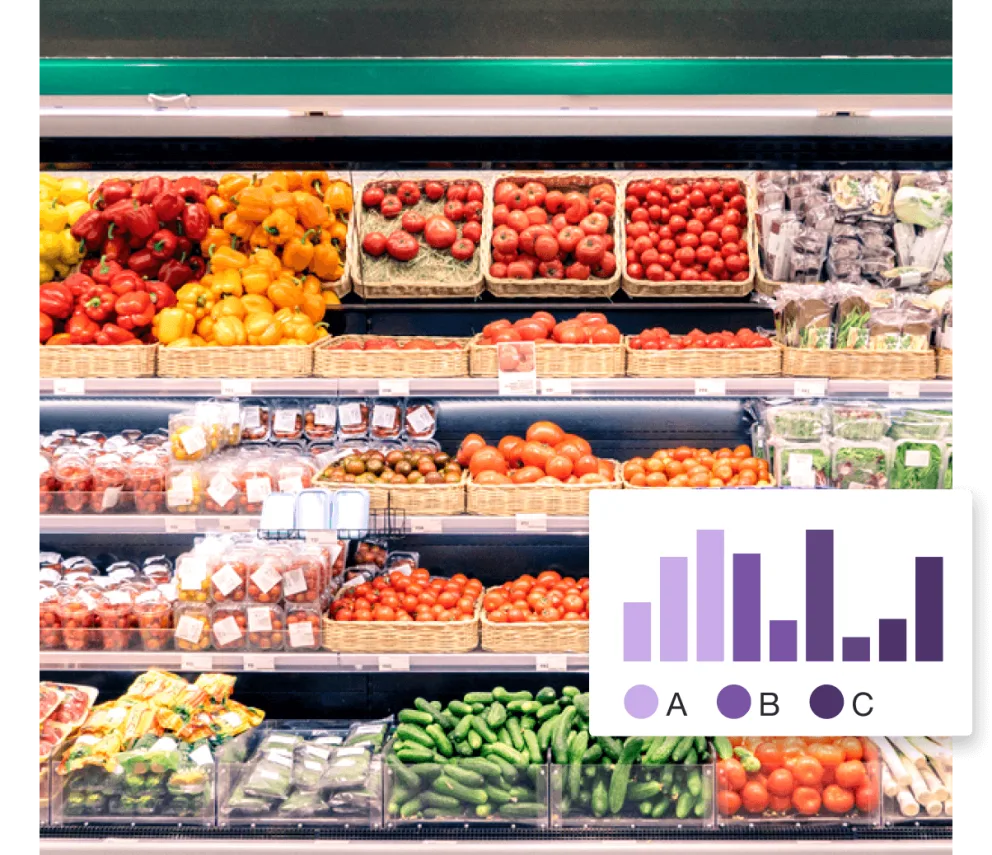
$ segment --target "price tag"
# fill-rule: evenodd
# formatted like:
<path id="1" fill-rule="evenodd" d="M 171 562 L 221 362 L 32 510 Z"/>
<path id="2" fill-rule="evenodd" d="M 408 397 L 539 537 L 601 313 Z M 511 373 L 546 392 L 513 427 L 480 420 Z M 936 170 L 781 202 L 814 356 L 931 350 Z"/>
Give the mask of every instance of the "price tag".
<path id="1" fill-rule="evenodd" d="M 547 532 L 547 515 L 542 513 L 536 513 L 534 514 L 515 514 L 515 528 L 517 532 Z"/>
<path id="2" fill-rule="evenodd" d="M 271 671 L 275 670 L 275 656 L 270 654 L 251 654 L 244 656 L 243 665 L 245 671 Z"/>
<path id="3" fill-rule="evenodd" d="M 920 381 L 890 381 L 888 389 L 888 396 L 891 398 L 899 398 L 903 399 L 916 398 L 920 397 Z"/>
<path id="4" fill-rule="evenodd" d="M 695 380 L 695 396 L 701 396 L 714 397 L 726 395 L 726 383 L 725 379 L 719 378 L 699 378 Z"/>
<path id="5" fill-rule="evenodd" d="M 501 342 L 496 345 L 498 370 L 498 395 L 509 396 L 537 395 L 536 358 L 536 345 L 532 342 Z"/>
<path id="6" fill-rule="evenodd" d="M 337 417 L 336 407 L 332 404 L 318 404 L 313 407 L 314 422 L 316 426 L 327 426 L 334 427 L 336 423 Z"/>
<path id="7" fill-rule="evenodd" d="M 305 536 L 305 542 L 330 547 L 337 546 L 338 540 L 336 531 L 330 530 L 307 530 Z"/>
<path id="8" fill-rule="evenodd" d="M 251 526 L 252 518 L 248 517 L 230 516 L 220 516 L 217 521 L 217 526 L 220 531 L 233 532 L 245 532 L 251 530 Z"/>
<path id="9" fill-rule="evenodd" d="M 53 380 L 53 394 L 60 396 L 81 396 L 85 394 L 85 383 L 84 379 L 78 378 L 58 378 Z"/>
<path id="10" fill-rule="evenodd" d="M 801 379 L 794 382 L 794 397 L 808 397 L 817 398 L 826 396 L 827 381 L 822 379 Z"/>
<path id="11" fill-rule="evenodd" d="M 290 623 L 288 629 L 289 646 L 292 648 L 309 647 L 313 647 L 316 642 L 312 623 L 308 622 Z"/>
<path id="12" fill-rule="evenodd" d="M 536 656 L 536 670 L 539 672 L 562 671 L 567 670 L 568 658 L 566 654 L 540 654 Z"/>
<path id="13" fill-rule="evenodd" d="M 540 394 L 548 396 L 572 396 L 572 382 L 571 378 L 549 378 L 540 380 Z"/>
<path id="14" fill-rule="evenodd" d="M 409 379 L 397 378 L 392 379 L 380 379 L 378 382 L 378 395 L 384 397 L 407 397 L 410 393 L 410 383 Z"/>
<path id="15" fill-rule="evenodd" d="M 924 449 L 912 449 L 905 452 L 904 463 L 907 468 L 924 468 L 930 465 L 931 460 L 931 456 L 930 452 Z"/>
<path id="16" fill-rule="evenodd" d="M 211 671 L 213 667 L 212 662 L 212 655 L 208 654 L 199 654 L 185 653 L 181 655 L 180 664 L 180 670 L 185 671 Z"/>
<path id="17" fill-rule="evenodd" d="M 191 533 L 197 531 L 197 521 L 194 517 L 186 516 L 177 516 L 173 517 L 166 517 L 164 521 L 164 529 L 166 533 Z"/>
<path id="18" fill-rule="evenodd" d="M 410 671 L 410 656 L 407 654 L 384 654 L 378 656 L 378 667 L 380 671 Z"/>
<path id="19" fill-rule="evenodd" d="M 442 518 L 438 517 L 423 516 L 417 517 L 408 517 L 409 523 L 409 531 L 413 534 L 443 534 L 443 523 Z"/>
<path id="20" fill-rule="evenodd" d="M 222 379 L 220 387 L 220 395 L 224 397 L 239 397 L 252 395 L 252 387 L 251 380 L 247 379 L 232 378 L 230 379 Z"/>

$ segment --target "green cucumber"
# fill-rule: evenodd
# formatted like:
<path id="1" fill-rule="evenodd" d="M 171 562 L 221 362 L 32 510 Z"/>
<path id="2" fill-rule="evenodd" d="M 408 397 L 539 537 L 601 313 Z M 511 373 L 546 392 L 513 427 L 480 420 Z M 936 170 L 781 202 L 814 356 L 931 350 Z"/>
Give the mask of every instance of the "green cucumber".
<path id="1" fill-rule="evenodd" d="M 490 756 L 497 756 L 514 766 L 523 766 L 528 765 L 529 761 L 528 755 L 517 751 L 511 746 L 498 742 L 490 745 L 491 751 Z"/>
<path id="2" fill-rule="evenodd" d="M 599 760 L 602 755 L 602 748 L 597 742 L 587 748 L 582 759 L 583 764 L 590 764 Z"/>
<path id="3" fill-rule="evenodd" d="M 587 691 L 586 693 L 580 693 L 573 698 L 573 703 L 583 718 L 588 720 L 589 716 L 590 695 Z"/>
<path id="4" fill-rule="evenodd" d="M 679 737 L 668 736 L 662 739 L 660 743 L 656 741 L 647 755 L 644 762 L 649 765 L 659 765 L 667 763 L 672 753 L 678 745 L 680 741 Z"/>
<path id="5" fill-rule="evenodd" d="M 451 779 L 468 787 L 476 788 L 484 786 L 485 781 L 484 776 L 478 772 L 459 764 L 447 764 L 444 770 L 444 775 L 451 778 Z"/>
<path id="6" fill-rule="evenodd" d="M 435 743 L 429 734 L 422 728 L 417 725 L 406 723 L 402 723 L 397 726 L 396 733 L 397 737 L 410 742 L 414 742 L 431 749 L 434 747 Z"/>
<path id="7" fill-rule="evenodd" d="M 474 756 L 474 751 L 470 744 L 466 741 L 458 741 L 453 743 L 453 746 L 456 754 L 464 758 L 470 758 Z"/>
<path id="8" fill-rule="evenodd" d="M 431 788 L 434 792 L 455 797 L 461 801 L 475 805 L 488 803 L 488 797 L 484 789 L 466 786 L 445 774 L 432 781 Z"/>
<path id="9" fill-rule="evenodd" d="M 523 730 L 528 730 L 533 731 L 536 726 L 536 720 L 534 716 L 530 715 L 525 715 L 520 718 L 520 725 Z"/>
<path id="10" fill-rule="evenodd" d="M 656 781 L 647 781 L 630 784 L 627 789 L 627 798 L 632 801 L 641 801 L 651 799 L 661 793 L 662 789 L 662 785 Z"/>
<path id="11" fill-rule="evenodd" d="M 477 702 L 471 704 L 471 708 L 473 715 L 480 715 L 486 710 L 487 704 Z"/>
<path id="12" fill-rule="evenodd" d="M 535 713 L 542 707 L 541 703 L 535 700 L 514 700 L 507 703 L 507 710 L 514 713 L 527 714 Z"/>
<path id="13" fill-rule="evenodd" d="M 601 818 L 605 816 L 608 810 L 609 803 L 607 785 L 603 779 L 598 779 L 594 785 L 591 794 L 591 805 L 594 817 Z"/>
<path id="14" fill-rule="evenodd" d="M 512 784 L 516 782 L 519 775 L 518 766 L 507 760 L 494 752 L 489 755 L 488 760 L 499 767 L 501 777 Z"/>
<path id="15" fill-rule="evenodd" d="M 583 730 L 577 733 L 568 753 L 568 761 L 570 769 L 569 780 L 569 795 L 573 800 L 577 798 L 582 780 L 581 769 L 582 760 L 588 745 L 589 736 L 588 732 Z"/>
<path id="16" fill-rule="evenodd" d="M 639 757 L 643 741 L 640 737 L 631 737 L 624 744 L 620 758 L 615 766 L 611 777 L 609 789 L 609 809 L 612 814 L 618 814 L 622 808 L 625 800 L 633 762 Z"/>
<path id="17" fill-rule="evenodd" d="M 427 726 L 426 731 L 428 735 L 432 738 L 439 753 L 446 757 L 451 757 L 453 753 L 452 744 L 444 732 L 440 725 L 433 723 Z"/>
<path id="18" fill-rule="evenodd" d="M 419 764 L 411 769 L 418 777 L 421 787 L 423 787 L 442 773 L 446 765 L 444 764 L 430 762 Z"/>
<path id="19" fill-rule="evenodd" d="M 498 815 L 508 818 L 537 818 L 547 813 L 546 805 L 536 802 L 519 802 L 517 803 L 508 803 L 500 806 L 497 810 Z"/>
<path id="20" fill-rule="evenodd" d="M 671 763 L 682 763 L 690 750 L 692 749 L 694 741 L 694 737 L 688 736 L 682 738 L 672 753 L 671 758 Z"/>
<path id="21" fill-rule="evenodd" d="M 698 764 L 699 760 L 698 755 L 694 746 L 688 753 L 684 759 L 683 764 L 687 766 L 694 766 Z"/>
<path id="22" fill-rule="evenodd" d="M 487 785 L 486 792 L 491 803 L 498 805 L 502 805 L 513 801 L 513 797 L 509 790 L 498 787 L 494 785 Z"/>
<path id="23" fill-rule="evenodd" d="M 503 704 L 495 700 L 488 710 L 485 717 L 487 725 L 495 731 L 506 721 L 507 715 L 507 711 Z"/>
<path id="24" fill-rule="evenodd" d="M 557 714 L 560 713 L 560 705 L 556 702 L 551 702 L 538 708 L 536 712 L 536 717 L 538 721 L 543 722 Z"/>
<path id="25" fill-rule="evenodd" d="M 545 686 L 538 691 L 535 697 L 536 700 L 543 704 L 547 704 L 555 700 L 556 696 L 556 692 L 554 688 Z"/>
<path id="26" fill-rule="evenodd" d="M 430 790 L 420 793 L 420 799 L 424 805 L 435 808 L 441 808 L 449 810 L 457 810 L 461 808 L 461 803 L 458 798 Z"/>
<path id="27" fill-rule="evenodd" d="M 567 736 L 577 712 L 574 706 L 570 706 L 557 719 L 551 741 L 551 745 L 555 762 L 563 765 L 568 762 Z"/>
<path id="28" fill-rule="evenodd" d="M 402 818 L 409 818 L 419 813 L 423 808 L 423 803 L 419 796 L 404 803 L 401 807 L 399 813 Z"/>
<path id="29" fill-rule="evenodd" d="M 528 691 L 520 691 L 511 693 L 502 687 L 495 687 L 492 693 L 494 699 L 505 704 L 515 700 L 526 701 L 533 700 L 533 694 Z"/>
<path id="30" fill-rule="evenodd" d="M 567 686 L 563 688 L 561 693 L 563 698 L 573 698 L 580 694 L 580 690 L 573 686 Z"/>
<path id="31" fill-rule="evenodd" d="M 518 720 L 512 717 L 507 720 L 506 726 L 511 740 L 512 746 L 515 750 L 520 751 L 525 750 L 525 746 L 522 729 Z"/>
<path id="32" fill-rule="evenodd" d="M 663 796 L 654 806 L 651 813 L 651 818 L 657 819 L 663 817 L 672 804 L 671 800 L 668 798 Z"/>
<path id="33" fill-rule="evenodd" d="M 707 745 L 706 738 L 702 736 L 695 736 L 694 739 L 694 746 L 697 752 L 697 754 L 702 755 L 707 749 Z"/>
<path id="34" fill-rule="evenodd" d="M 714 748 L 720 760 L 725 760 L 730 759 L 733 755 L 733 748 L 728 737 L 712 737 Z"/>
<path id="35" fill-rule="evenodd" d="M 505 726 L 500 728 L 497 734 L 497 739 L 498 743 L 511 747 L 512 747 L 512 742 L 507 729 Z"/>
<path id="36" fill-rule="evenodd" d="M 453 700 L 448 705 L 448 712 L 461 718 L 472 713 L 472 709 L 470 705 L 461 701 Z"/>
<path id="37" fill-rule="evenodd" d="M 491 815 L 492 807 L 489 803 L 485 804 L 477 805 L 474 810 L 476 816 L 484 819 Z"/>
<path id="38" fill-rule="evenodd" d="M 425 727 L 434 721 L 433 716 L 428 713 L 419 710 L 409 709 L 402 709 L 398 714 L 398 721 L 401 723 L 407 723 Z"/>
<path id="39" fill-rule="evenodd" d="M 479 733 L 472 729 L 467 735 L 466 740 L 473 751 L 477 753 L 481 748 L 483 744 L 483 740 Z"/>
<path id="40" fill-rule="evenodd" d="M 597 742 L 600 746 L 605 756 L 610 760 L 615 762 L 619 760 L 622 750 L 622 743 L 618 740 L 612 737 L 596 737 Z"/>
<path id="41" fill-rule="evenodd" d="M 389 754 L 386 758 L 387 765 L 392 771 L 397 782 L 402 786 L 408 789 L 417 789 L 420 785 L 420 780 L 416 773 L 405 766 L 401 759 L 393 754 Z"/>
<path id="42" fill-rule="evenodd" d="M 493 700 L 493 694 L 490 692 L 470 692 L 465 694 L 463 699 L 466 704 L 472 705 L 480 703 L 483 704 L 490 704 Z"/>
<path id="43" fill-rule="evenodd" d="M 447 719 L 438 707 L 435 707 L 433 703 L 419 697 L 414 700 L 414 706 L 419 710 L 430 715 L 435 722 L 443 726 Z"/>
<path id="44" fill-rule="evenodd" d="M 471 729 L 473 716 L 469 714 L 461 718 L 449 736 L 454 740 L 462 740 L 466 738 Z"/>
<path id="45" fill-rule="evenodd" d="M 395 752 L 397 758 L 405 763 L 412 763 L 414 764 L 427 763 L 433 760 L 434 751 L 418 743 L 416 744 L 409 744 L 400 749 Z"/>
<path id="46" fill-rule="evenodd" d="M 546 752 L 550 744 L 553 731 L 558 719 L 558 715 L 556 714 L 544 720 L 537 733 L 539 746 L 542 753 Z"/>
<path id="47" fill-rule="evenodd" d="M 646 800 L 639 803 L 638 808 L 639 812 L 642 817 L 649 817 L 651 814 L 653 808 L 653 804 L 649 801 Z"/>
<path id="48" fill-rule="evenodd" d="M 474 757 L 459 761 L 458 766 L 462 768 L 471 770 L 479 774 L 488 779 L 495 780 L 499 779 L 501 775 L 501 768 L 496 763 L 480 757 Z"/>
<path id="49" fill-rule="evenodd" d="M 695 801 L 695 797 L 687 790 L 679 796 L 676 808 L 675 814 L 678 819 L 682 819 L 687 818 L 692 808 Z"/>
<path id="50" fill-rule="evenodd" d="M 486 722 L 481 716 L 473 716 L 471 724 L 473 730 L 479 734 L 485 742 L 492 744 L 497 742 L 497 737 Z"/>
<path id="51" fill-rule="evenodd" d="M 739 760 L 745 772 L 754 773 L 760 771 L 761 763 L 751 752 L 742 746 L 733 749 L 733 753 Z"/>
<path id="52" fill-rule="evenodd" d="M 523 738 L 531 763 L 541 763 L 543 758 L 541 753 L 537 736 L 532 730 L 523 730 Z"/>

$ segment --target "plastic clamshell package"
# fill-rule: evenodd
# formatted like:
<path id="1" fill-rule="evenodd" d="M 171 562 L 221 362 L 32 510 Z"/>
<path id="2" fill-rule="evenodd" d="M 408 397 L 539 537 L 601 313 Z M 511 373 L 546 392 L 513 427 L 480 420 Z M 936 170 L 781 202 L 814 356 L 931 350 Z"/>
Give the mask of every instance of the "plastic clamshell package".
<path id="1" fill-rule="evenodd" d="M 889 478 L 890 489 L 938 489 L 941 483 L 941 474 L 945 451 L 944 443 L 938 440 L 911 439 L 907 438 L 895 441 Z"/>
<path id="2" fill-rule="evenodd" d="M 884 437 L 890 426 L 890 419 L 887 409 L 881 405 L 873 402 L 844 402 L 830 404 L 828 408 L 830 419 L 831 433 L 834 437 L 849 440 L 878 440 Z"/>
<path id="3" fill-rule="evenodd" d="M 839 489 L 884 489 L 888 487 L 888 477 L 892 452 L 892 444 L 890 440 L 864 441 L 834 439 L 832 443 L 831 472 L 831 485 Z"/>
<path id="4" fill-rule="evenodd" d="M 774 475 L 776 483 L 782 487 L 815 488 L 828 486 L 831 472 L 831 452 L 829 444 L 826 440 L 819 442 L 803 442 L 780 439 L 773 439 L 770 444 L 774 450 Z"/>
<path id="5" fill-rule="evenodd" d="M 788 440 L 817 440 L 826 432 L 826 408 L 818 404 L 795 403 L 769 406 L 764 412 L 764 420 L 770 434 Z"/>
<path id="6" fill-rule="evenodd" d="M 295 497 L 294 520 L 294 528 L 301 531 L 312 530 L 326 530 L 331 528 L 333 508 L 332 495 L 330 491 L 320 488 L 311 488 L 299 492 Z"/>
<path id="7" fill-rule="evenodd" d="M 345 488 L 334 491 L 333 500 L 332 529 L 339 531 L 360 532 L 369 530 L 370 503 L 371 499 L 368 490 L 353 488 Z"/>
<path id="8" fill-rule="evenodd" d="M 289 531 L 294 529 L 295 525 L 294 511 L 296 503 L 296 496 L 288 493 L 271 493 L 263 500 L 259 527 L 259 531 Z"/>

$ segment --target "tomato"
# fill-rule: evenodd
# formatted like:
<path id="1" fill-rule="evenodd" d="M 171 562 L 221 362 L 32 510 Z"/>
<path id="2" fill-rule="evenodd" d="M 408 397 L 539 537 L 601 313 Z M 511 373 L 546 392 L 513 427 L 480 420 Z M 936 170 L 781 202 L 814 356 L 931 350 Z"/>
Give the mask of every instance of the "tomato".
<path id="1" fill-rule="evenodd" d="M 538 468 L 544 473 L 546 464 L 551 458 L 555 456 L 555 451 L 551 446 L 535 441 L 527 441 L 521 452 L 521 459 L 525 466 L 530 466 Z"/>
<path id="2" fill-rule="evenodd" d="M 720 814 L 724 816 L 734 816 L 741 809 L 742 801 L 740 795 L 732 790 L 724 790 L 720 791 L 717 795 L 717 806 Z"/>
<path id="3" fill-rule="evenodd" d="M 564 212 L 567 221 L 572 224 L 577 224 L 583 220 L 589 213 L 589 203 L 587 197 L 582 193 L 577 191 L 573 191 L 566 194 L 564 198 Z"/>
<path id="4" fill-rule="evenodd" d="M 467 239 L 478 245 L 481 238 L 481 224 L 477 222 L 467 222 L 462 228 L 462 237 Z"/>
<path id="5" fill-rule="evenodd" d="M 837 766 L 835 777 L 836 783 L 842 787 L 855 790 L 863 785 L 869 779 L 863 763 L 857 759 L 844 762 Z"/>
<path id="6" fill-rule="evenodd" d="M 531 181 L 524 184 L 522 188 L 522 192 L 527 199 L 529 204 L 533 206 L 540 206 L 544 204 L 548 191 L 544 184 L 535 181 Z"/>
<path id="7" fill-rule="evenodd" d="M 853 809 L 855 804 L 855 795 L 852 791 L 843 788 L 835 784 L 831 784 L 825 788 L 822 794 L 822 800 L 823 806 L 827 811 L 837 814 L 843 814 L 847 813 Z"/>
<path id="8" fill-rule="evenodd" d="M 384 190 L 381 187 L 370 185 L 364 189 L 362 195 L 362 203 L 365 208 L 374 208 L 379 206 L 382 202 L 385 196 Z"/>
<path id="9" fill-rule="evenodd" d="M 641 265 L 637 263 L 631 263 L 633 264 L 628 264 L 626 269 L 629 277 L 636 280 L 643 279 L 645 275 L 645 271 Z"/>
<path id="10" fill-rule="evenodd" d="M 877 783 L 867 782 L 858 788 L 855 794 L 855 799 L 858 810 L 865 813 L 871 813 L 876 809 L 878 801 L 878 796 Z"/>
<path id="11" fill-rule="evenodd" d="M 609 226 L 609 220 L 607 216 L 602 213 L 595 212 L 588 215 L 581 220 L 578 227 L 587 235 L 605 235 Z"/>
<path id="12" fill-rule="evenodd" d="M 845 761 L 845 751 L 839 746 L 821 743 L 816 743 L 810 746 L 809 751 L 810 755 L 816 758 L 825 769 L 831 768 L 835 768 Z M 754 458 L 746 458 L 741 464 L 743 469 L 743 465 Z"/>
<path id="13" fill-rule="evenodd" d="M 529 219 L 523 210 L 515 210 L 511 209 L 507 217 L 507 225 L 511 227 L 516 231 L 522 231 L 532 225 Z"/>
<path id="14" fill-rule="evenodd" d="M 726 210 L 724 214 L 724 219 L 727 224 L 733 226 L 739 226 L 742 221 L 742 216 L 741 211 L 733 207 Z"/>
<path id="15" fill-rule="evenodd" d="M 621 335 L 617 327 L 611 324 L 596 327 L 592 337 L 592 344 L 619 344 L 621 340 Z"/>
<path id="16" fill-rule="evenodd" d="M 507 267 L 507 277 L 513 279 L 532 279 L 534 275 L 535 270 L 530 267 L 525 261 L 519 260 L 510 263 Z"/>
<path id="17" fill-rule="evenodd" d="M 457 230 L 453 222 L 443 216 L 434 215 L 427 218 L 424 228 L 424 238 L 428 245 L 436 249 L 444 249 L 453 245 L 458 238 Z"/>
<path id="18" fill-rule="evenodd" d="M 379 257 L 386 251 L 386 245 L 387 239 L 385 235 L 379 232 L 370 232 L 365 235 L 362 244 L 363 250 L 372 256 Z"/>
<path id="19" fill-rule="evenodd" d="M 573 463 L 571 459 L 563 455 L 556 455 L 548 459 L 545 466 L 546 473 L 551 476 L 563 481 L 572 473 L 573 467 Z"/>
<path id="20" fill-rule="evenodd" d="M 565 278 L 579 280 L 587 280 L 591 273 L 591 269 L 589 265 L 577 261 L 566 268 L 565 273 Z"/>
<path id="21" fill-rule="evenodd" d="M 381 203 L 380 208 L 382 215 L 387 218 L 392 219 L 399 215 L 404 205 L 397 195 L 389 194 L 384 197 Z"/>
<path id="22" fill-rule="evenodd" d="M 542 261 L 538 266 L 538 272 L 541 277 L 552 279 L 563 279 L 565 274 L 564 268 L 560 260 L 556 259 L 548 261 Z"/>
<path id="23" fill-rule="evenodd" d="M 543 470 L 536 466 L 524 466 L 512 471 L 510 476 L 513 483 L 532 483 L 536 481 L 545 474 Z"/>
<path id="24" fill-rule="evenodd" d="M 747 781 L 747 776 L 739 760 L 736 757 L 725 760 L 718 761 L 717 766 L 717 777 L 720 788 L 738 791 L 743 788 Z"/>
<path id="25" fill-rule="evenodd" d="M 419 251 L 419 244 L 413 236 L 404 230 L 400 229 L 391 233 L 387 239 L 386 244 L 386 248 L 390 256 L 400 261 L 408 261 L 413 259 Z"/>
<path id="26" fill-rule="evenodd" d="M 568 253 L 573 252 L 585 236 L 584 232 L 578 226 L 567 226 L 558 233 L 557 237 L 558 243 L 562 251 Z"/>
<path id="27" fill-rule="evenodd" d="M 530 425 L 526 433 L 525 439 L 529 442 L 543 443 L 549 446 L 554 446 L 565 438 L 565 431 L 558 425 L 550 421 L 537 421 Z"/>
<path id="28" fill-rule="evenodd" d="M 754 755 L 762 763 L 762 771 L 766 774 L 782 766 L 783 760 L 781 749 L 775 742 L 761 742 L 754 750 Z M 729 481 L 729 477 L 720 479 Z"/>
<path id="29" fill-rule="evenodd" d="M 782 768 L 776 768 L 768 775 L 767 784 L 767 788 L 770 794 L 777 796 L 783 797 L 791 795 L 795 786 L 792 773 L 788 769 Z"/>
<path id="30" fill-rule="evenodd" d="M 549 606 L 544 608 L 540 611 L 538 616 L 542 622 L 554 622 L 559 620 L 561 616 L 561 612 L 554 606 Z"/>
<path id="31" fill-rule="evenodd" d="M 813 787 L 821 783 L 823 775 L 823 768 L 819 761 L 815 758 L 810 756 L 798 756 L 793 764 L 791 770 L 797 784 L 804 787 Z"/>
<path id="32" fill-rule="evenodd" d="M 744 809 L 750 813 L 756 814 L 760 814 L 767 808 L 769 799 L 768 793 L 765 785 L 755 779 L 747 783 L 741 791 L 741 798 Z"/>
<path id="33" fill-rule="evenodd" d="M 444 185 L 438 181 L 426 181 L 424 184 L 424 196 L 425 194 L 430 201 L 439 201 L 445 193 Z"/>
<path id="34" fill-rule="evenodd" d="M 536 256 L 543 261 L 550 261 L 556 259 L 560 250 L 557 238 L 549 234 L 543 233 L 536 237 L 533 246 L 533 251 Z"/>
<path id="35" fill-rule="evenodd" d="M 572 471 L 579 476 L 599 471 L 599 461 L 595 456 L 588 454 L 584 454 L 575 459 L 570 455 L 562 453 L 573 463 Z M 570 445 L 566 443 L 559 444 L 565 446 Z"/>
<path id="36" fill-rule="evenodd" d="M 818 813 L 822 803 L 820 794 L 816 789 L 806 786 L 800 786 L 795 789 L 792 795 L 792 804 L 800 814 L 810 816 Z"/>
<path id="37" fill-rule="evenodd" d="M 615 273 L 617 266 L 616 256 L 611 251 L 606 251 L 598 265 L 594 266 L 593 270 L 593 274 L 600 278 L 608 278 Z"/>
<path id="38" fill-rule="evenodd" d="M 863 758 L 864 754 L 864 748 L 860 739 L 856 737 L 846 737 L 839 740 L 836 744 L 845 751 L 845 760 L 859 760 Z"/>

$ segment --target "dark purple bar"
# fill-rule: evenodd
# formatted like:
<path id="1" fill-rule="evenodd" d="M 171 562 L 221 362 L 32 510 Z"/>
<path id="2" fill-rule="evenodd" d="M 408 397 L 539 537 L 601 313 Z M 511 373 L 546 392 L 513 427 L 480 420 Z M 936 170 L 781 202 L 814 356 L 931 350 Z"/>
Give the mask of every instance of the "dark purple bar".
<path id="1" fill-rule="evenodd" d="M 939 557 L 917 557 L 915 575 L 915 658 L 917 662 L 930 662 L 943 661 L 943 560 Z"/>
<path id="2" fill-rule="evenodd" d="M 842 640 L 842 657 L 844 662 L 865 662 L 870 661 L 870 638 L 866 637 L 844 637 Z"/>
<path id="3" fill-rule="evenodd" d="M 624 606 L 623 615 L 623 657 L 625 662 L 651 662 L 651 603 L 626 602 Z"/>
<path id="4" fill-rule="evenodd" d="M 797 661 L 797 620 L 770 620 L 769 625 L 769 635 L 770 661 L 793 662 Z"/>
<path id="5" fill-rule="evenodd" d="M 834 599 L 833 530 L 806 530 L 806 661 L 833 661 Z"/>
<path id="6" fill-rule="evenodd" d="M 907 657 L 907 621 L 903 619 L 879 619 L 879 662 L 905 662 Z"/>
<path id="7" fill-rule="evenodd" d="M 760 554 L 733 554 L 733 661 L 760 661 Z"/>

